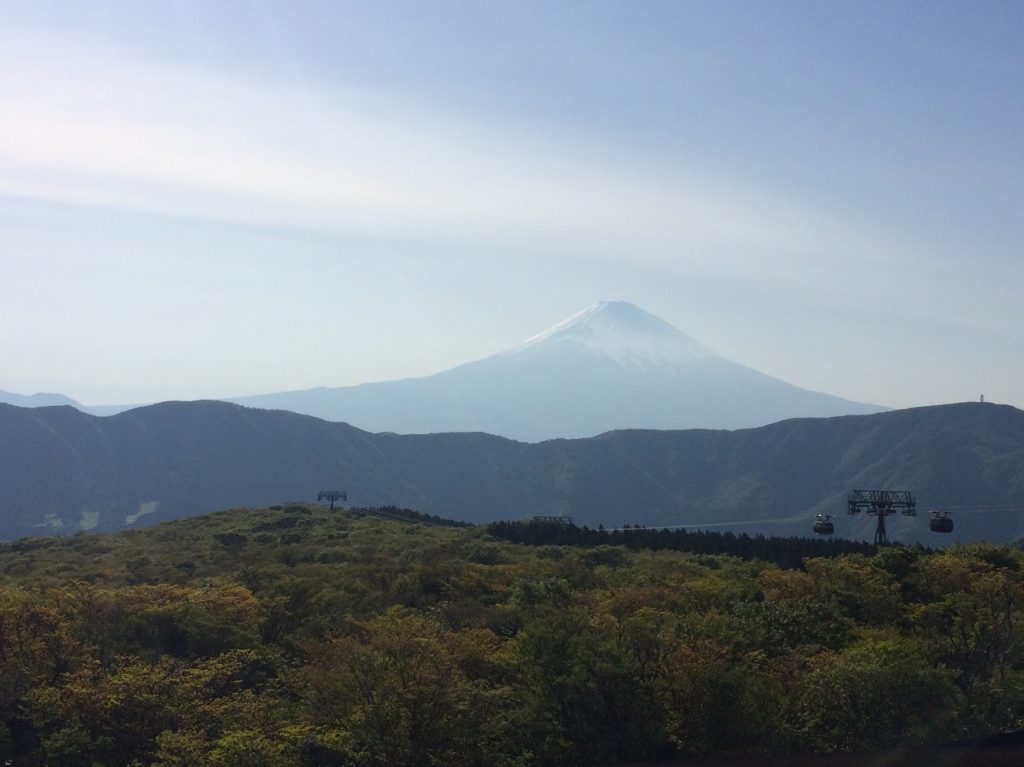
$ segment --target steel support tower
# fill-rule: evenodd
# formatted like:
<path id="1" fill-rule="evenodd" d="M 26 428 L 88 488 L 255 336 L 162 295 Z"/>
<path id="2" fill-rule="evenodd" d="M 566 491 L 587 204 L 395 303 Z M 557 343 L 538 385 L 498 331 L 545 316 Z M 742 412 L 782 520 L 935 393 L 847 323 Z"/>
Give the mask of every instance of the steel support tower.
<path id="1" fill-rule="evenodd" d="M 328 500 L 330 504 L 330 510 L 334 510 L 335 501 L 347 501 L 347 495 L 344 491 L 334 490 L 321 490 L 318 495 L 318 501 Z"/>
<path id="2" fill-rule="evenodd" d="M 864 512 L 869 515 L 877 517 L 877 524 L 874 542 L 876 546 L 888 543 L 885 525 L 885 517 L 898 512 L 907 516 L 916 516 L 916 503 L 912 493 L 908 491 L 878 490 L 853 490 L 848 495 L 848 514 L 855 515 Z"/>

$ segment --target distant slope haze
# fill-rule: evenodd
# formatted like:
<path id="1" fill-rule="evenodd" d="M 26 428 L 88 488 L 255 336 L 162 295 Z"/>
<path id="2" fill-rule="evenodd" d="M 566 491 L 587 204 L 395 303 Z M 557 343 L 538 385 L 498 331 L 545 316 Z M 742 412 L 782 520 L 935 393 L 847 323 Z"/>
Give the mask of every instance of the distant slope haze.
<path id="1" fill-rule="evenodd" d="M 664 321 L 628 302 L 600 302 L 510 350 L 430 376 L 336 388 L 324 388 L 231 398 L 232 402 L 254 407 L 287 410 L 351 424 L 373 432 L 421 433 L 481 431 L 523 441 L 586 437 L 617 429 L 729 429 L 755 427 L 793 417 L 820 417 L 877 412 L 885 408 L 803 389 L 739 364 L 717 354 Z"/>

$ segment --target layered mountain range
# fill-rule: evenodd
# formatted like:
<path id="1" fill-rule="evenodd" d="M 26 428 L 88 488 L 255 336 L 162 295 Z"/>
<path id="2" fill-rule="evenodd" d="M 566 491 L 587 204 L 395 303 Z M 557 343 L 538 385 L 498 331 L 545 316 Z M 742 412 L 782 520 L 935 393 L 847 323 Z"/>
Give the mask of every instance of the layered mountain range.
<path id="1" fill-rule="evenodd" d="M 254 407 L 285 410 L 352 424 L 372 432 L 421 433 L 479 431 L 525 441 L 593 436 L 609 430 L 631 428 L 670 429 L 710 428 L 723 429 L 754 427 L 793 417 L 818 417 L 875 412 L 886 409 L 803 389 L 739 364 L 712 351 L 664 321 L 628 302 L 600 302 L 510 350 L 430 376 L 336 388 L 324 388 L 231 398 L 232 402 Z"/>
<path id="2" fill-rule="evenodd" d="M 0 538 L 84 530 L 113 530 L 239 506 L 259 506 L 314 499 L 320 489 L 342 489 L 356 505 L 396 505 L 471 522 L 525 518 L 537 514 L 568 514 L 584 524 L 689 525 L 775 534 L 808 534 L 813 513 L 834 514 L 837 534 L 871 539 L 874 519 L 845 517 L 845 496 L 850 489 L 909 489 L 916 493 L 920 508 L 960 506 L 978 510 L 956 515 L 955 533 L 944 538 L 929 534 L 926 520 L 895 517 L 890 525 L 890 538 L 934 543 L 961 540 L 1011 541 L 1024 534 L 1024 514 L 983 508 L 1024 503 L 1024 411 L 989 403 L 968 403 L 835 418 L 789 420 L 760 428 L 731 431 L 613 431 L 594 438 L 525 443 L 479 433 L 416 435 L 372 434 L 353 427 L 296 414 L 211 401 L 161 404 L 99 418 L 68 407 L 22 408 L 0 404 Z"/>

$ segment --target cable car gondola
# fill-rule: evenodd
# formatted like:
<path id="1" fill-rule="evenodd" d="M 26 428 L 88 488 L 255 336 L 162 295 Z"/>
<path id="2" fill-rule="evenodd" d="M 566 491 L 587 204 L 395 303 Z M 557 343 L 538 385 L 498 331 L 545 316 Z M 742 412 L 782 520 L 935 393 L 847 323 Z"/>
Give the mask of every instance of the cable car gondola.
<path id="1" fill-rule="evenodd" d="M 932 511 L 929 523 L 930 530 L 934 532 L 945 533 L 953 532 L 953 521 L 949 512 Z"/>
<path id="2" fill-rule="evenodd" d="M 823 535 L 831 535 L 834 531 L 834 526 L 829 515 L 817 514 L 813 526 L 813 531 L 818 534 Z"/>

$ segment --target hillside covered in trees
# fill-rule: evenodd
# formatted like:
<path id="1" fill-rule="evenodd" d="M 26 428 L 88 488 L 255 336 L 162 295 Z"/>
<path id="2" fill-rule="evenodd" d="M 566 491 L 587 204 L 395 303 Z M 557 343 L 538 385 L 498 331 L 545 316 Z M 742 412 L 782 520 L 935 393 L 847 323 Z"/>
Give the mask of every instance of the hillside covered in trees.
<path id="1" fill-rule="evenodd" d="M 27 409 L 0 404 L 0 540 L 51 532 L 110 531 L 238 506 L 261 506 L 314 497 L 319 488 L 341 486 L 359 505 L 393 505 L 476 523 L 544 514 L 569 514 L 587 526 L 731 525 L 750 534 L 806 535 L 815 513 L 837 514 L 837 532 L 845 537 L 873 539 L 873 519 L 845 517 L 847 493 L 853 489 L 885 488 L 913 490 L 922 512 L 934 506 L 1012 506 L 1018 509 L 958 514 L 954 531 L 940 542 L 920 519 L 892 518 L 889 538 L 932 545 L 979 540 L 1010 542 L 1024 533 L 1024 411 L 989 403 L 966 403 L 848 417 L 789 420 L 761 428 L 732 431 L 614 431 L 592 438 L 527 444 L 478 433 L 413 435 L 371 434 L 350 426 L 286 412 L 258 410 L 219 402 L 177 402 L 145 407 L 101 419 L 67 407 Z"/>
<path id="2" fill-rule="evenodd" d="M 738 556 L 578 540 L 568 545 L 513 544 L 477 528 L 394 521 L 358 513 L 292 505 L 283 509 L 239 509 L 112 535 L 24 539 L 0 545 L 0 753 L 12 766 L 325 767 L 332 765 L 587 765 L 701 758 L 841 753 L 881 754 L 893 765 L 916 744 L 989 742 L 1024 727 L 1024 554 L 1013 548 L 974 544 L 936 552 L 900 547 L 792 558 L 796 542 L 777 548 L 783 566 L 760 559 L 757 549 Z"/>

